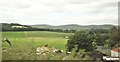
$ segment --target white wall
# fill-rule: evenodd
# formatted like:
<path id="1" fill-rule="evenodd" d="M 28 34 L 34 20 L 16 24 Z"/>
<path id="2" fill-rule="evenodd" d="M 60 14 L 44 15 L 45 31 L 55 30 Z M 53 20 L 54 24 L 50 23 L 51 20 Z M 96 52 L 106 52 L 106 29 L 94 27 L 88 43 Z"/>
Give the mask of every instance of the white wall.
<path id="1" fill-rule="evenodd" d="M 120 57 L 120 53 L 119 53 L 115 51 L 111 50 L 111 57 Z"/>

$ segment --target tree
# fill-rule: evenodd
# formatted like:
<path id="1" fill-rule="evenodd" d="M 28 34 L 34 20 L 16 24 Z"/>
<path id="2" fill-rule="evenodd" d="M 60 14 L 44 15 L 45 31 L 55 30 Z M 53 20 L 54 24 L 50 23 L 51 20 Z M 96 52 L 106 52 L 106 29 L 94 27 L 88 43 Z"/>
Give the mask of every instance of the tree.
<path id="1" fill-rule="evenodd" d="M 100 34 L 96 33 L 96 40 L 97 44 L 96 42 L 97 46 L 103 46 L 107 44 L 107 40 L 109 39 L 109 35 L 107 34 Z"/>
<path id="2" fill-rule="evenodd" d="M 95 49 L 98 42 L 97 43 L 96 35 L 93 30 L 87 31 L 88 30 L 84 31 L 78 31 L 73 35 L 75 36 L 70 37 L 70 39 L 68 41 L 67 46 L 67 50 L 70 51 L 77 45 L 77 49 L 76 52 L 77 52 L 81 49 L 85 49 L 85 51 L 93 51 Z"/>
<path id="3" fill-rule="evenodd" d="M 109 42 L 111 47 L 113 47 L 117 44 L 118 44 L 120 40 L 119 36 L 120 38 L 120 27 L 117 27 L 115 26 L 111 28 L 110 31 L 109 35 L 110 37 L 110 41 Z"/>

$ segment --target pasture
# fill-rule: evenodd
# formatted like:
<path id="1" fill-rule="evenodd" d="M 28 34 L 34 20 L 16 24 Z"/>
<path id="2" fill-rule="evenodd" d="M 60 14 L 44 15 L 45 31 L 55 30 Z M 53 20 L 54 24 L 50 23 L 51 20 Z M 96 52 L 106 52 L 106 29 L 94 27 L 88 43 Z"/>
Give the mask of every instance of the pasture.
<path id="1" fill-rule="evenodd" d="M 13 46 L 8 46 L 10 45 L 5 42 L 2 43 L 2 50 L 3 48 L 2 55 L 2 59 L 5 60 L 38 60 L 41 58 L 37 58 L 36 52 L 36 48 L 40 46 L 45 46 L 43 45 L 48 44 L 49 48 L 53 48 L 52 47 L 66 51 L 64 50 L 66 50 L 66 46 L 68 38 L 67 40 L 65 37 L 66 36 L 70 36 L 74 34 L 70 33 L 62 33 L 56 32 L 40 31 L 26 31 L 22 32 L 2 32 L 2 39 L 7 38 L 11 41 L 12 45 Z M 51 60 L 50 56 L 47 56 L 47 60 Z M 46 60 L 46 57 L 42 57 L 41 59 Z M 55 58 L 52 60 L 56 59 L 58 58 Z"/>

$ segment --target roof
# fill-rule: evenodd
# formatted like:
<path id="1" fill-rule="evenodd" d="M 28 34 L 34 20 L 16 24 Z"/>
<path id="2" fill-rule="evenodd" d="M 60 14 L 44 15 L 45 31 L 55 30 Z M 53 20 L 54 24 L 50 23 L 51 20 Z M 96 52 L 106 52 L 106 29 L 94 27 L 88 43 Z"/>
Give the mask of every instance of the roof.
<path id="1" fill-rule="evenodd" d="M 119 48 L 115 48 L 111 50 L 113 51 L 120 52 L 120 47 Z"/>

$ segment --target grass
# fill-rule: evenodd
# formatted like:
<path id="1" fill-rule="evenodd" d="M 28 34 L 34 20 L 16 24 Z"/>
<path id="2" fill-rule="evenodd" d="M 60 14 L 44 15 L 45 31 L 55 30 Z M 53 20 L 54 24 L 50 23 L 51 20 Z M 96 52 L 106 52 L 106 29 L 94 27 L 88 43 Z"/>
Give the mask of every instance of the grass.
<path id="1" fill-rule="evenodd" d="M 60 33 L 56 32 L 40 31 L 28 31 L 23 32 L 2 32 L 2 39 L 7 38 L 9 38 L 12 44 L 11 48 L 6 42 L 3 42 L 2 48 L 5 50 L 1 53 L 3 53 L 2 56 L 3 54 L 2 59 L 5 60 L 35 60 L 37 59 L 36 52 L 36 48 L 40 46 L 44 46 L 42 45 L 49 44 L 47 45 L 51 48 L 52 47 L 54 47 L 65 51 L 66 49 L 66 47 L 67 39 L 63 38 L 66 36 L 70 36 L 73 34 L 71 33 Z"/>

